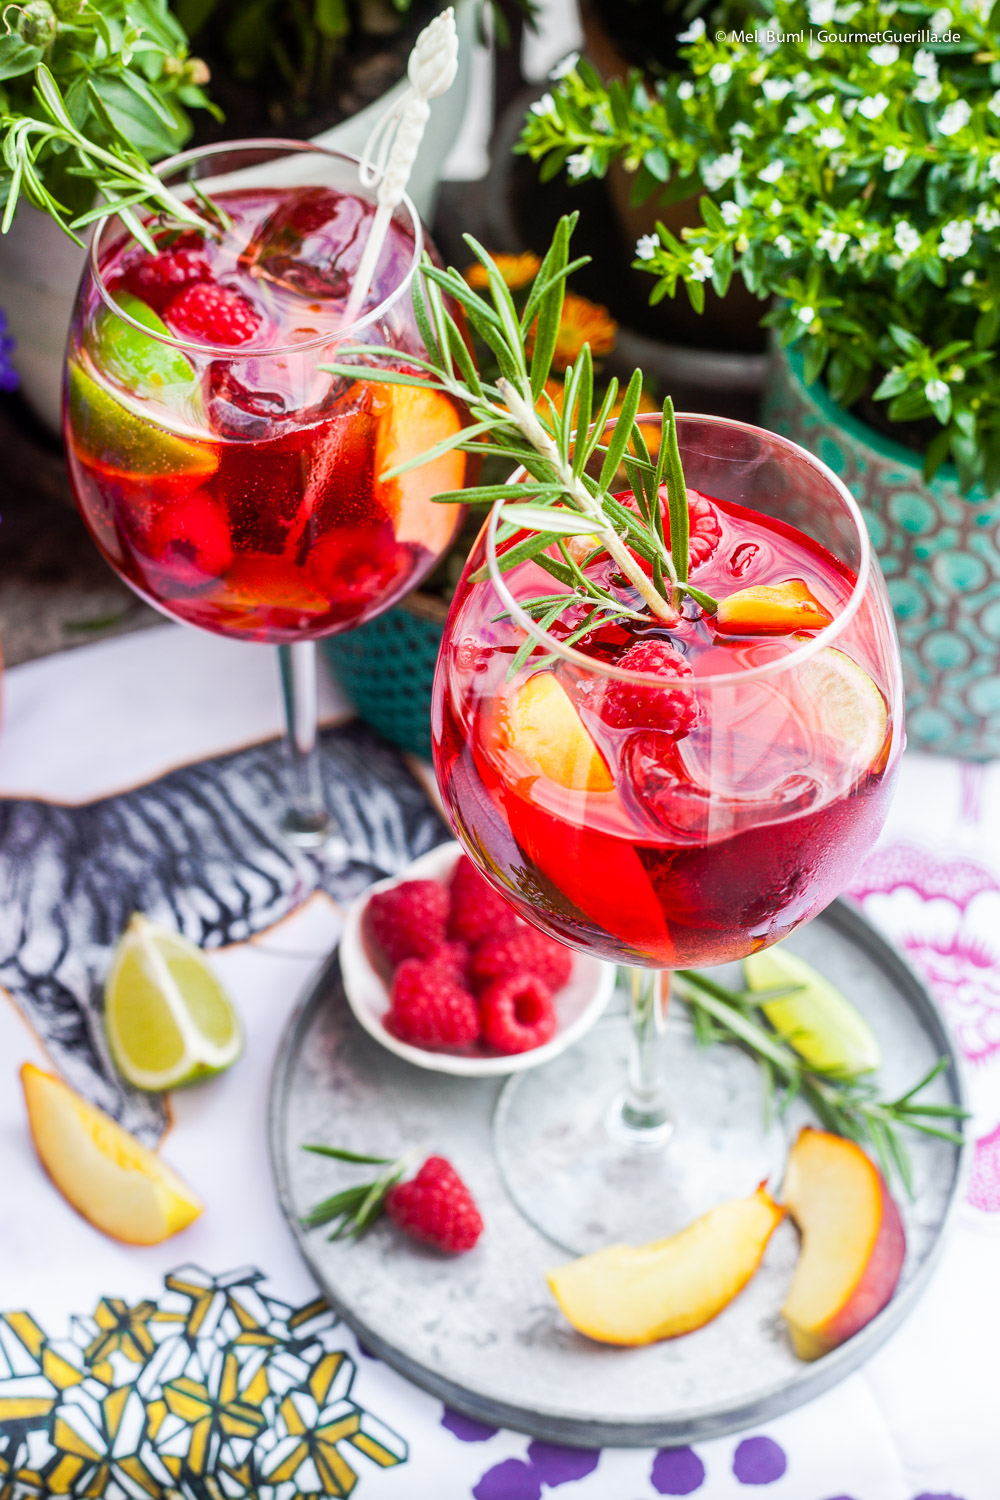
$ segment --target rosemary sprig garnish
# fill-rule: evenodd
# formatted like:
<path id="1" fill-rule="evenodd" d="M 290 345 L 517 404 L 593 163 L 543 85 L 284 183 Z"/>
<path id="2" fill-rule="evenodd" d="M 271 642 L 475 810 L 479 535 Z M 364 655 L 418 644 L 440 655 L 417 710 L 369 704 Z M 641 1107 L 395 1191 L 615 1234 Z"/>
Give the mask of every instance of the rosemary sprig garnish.
<path id="1" fill-rule="evenodd" d="M 345 1149 L 318 1144 L 305 1144 L 302 1150 L 356 1165 L 371 1165 L 384 1168 L 372 1181 L 366 1181 L 343 1189 L 315 1205 L 300 1221 L 303 1227 L 310 1228 L 333 1224 L 327 1239 L 359 1238 L 380 1217 L 387 1192 L 403 1178 L 417 1152 L 411 1151 L 396 1159 L 355 1153 Z"/>
<path id="2" fill-rule="evenodd" d="M 507 460 L 526 471 L 523 482 L 481 485 L 437 495 L 438 502 L 489 506 L 501 502 L 499 544 L 525 531 L 529 534 L 498 556 L 502 572 L 531 559 L 560 583 L 566 592 L 519 601 L 528 614 L 547 630 L 565 609 L 580 608 L 571 637 L 576 640 L 607 619 L 628 617 L 674 624 L 684 593 L 710 612 L 716 601 L 688 583 L 688 509 L 672 402 L 664 401 L 659 451 L 653 462 L 637 417 L 642 387 L 642 371 L 634 370 L 609 439 L 604 438 L 620 389 L 613 378 L 595 411 L 593 362 L 588 344 L 566 372 L 561 412 L 546 394 L 568 276 L 588 259 L 569 260 L 569 244 L 577 215 L 562 217 L 520 315 L 498 269 L 485 249 L 468 234 L 463 238 L 486 271 L 489 295 L 477 293 L 454 268 L 443 270 L 424 258 L 421 281 L 413 286 L 414 313 L 427 351 L 425 358 L 404 357 L 411 370 L 381 369 L 380 380 L 443 392 L 468 410 L 469 426 L 381 477 L 387 480 L 453 449 Z M 595 585 L 569 551 L 568 539 L 594 537 L 589 559 L 608 553 L 622 581 L 622 597 Z M 492 354 L 499 373 L 493 382 L 480 377 L 447 299 L 452 299 Z M 356 360 L 400 360 L 397 351 L 366 346 L 342 346 L 336 363 L 321 367 L 346 379 L 358 376 Z M 610 488 L 623 468 L 635 498 L 635 511 L 616 500 Z M 666 484 L 671 536 L 665 538 L 659 491 Z M 525 643 L 523 660 L 536 648 L 531 637 Z"/>
<path id="3" fill-rule="evenodd" d="M 948 1066 L 948 1058 L 940 1058 L 922 1078 L 903 1094 L 891 1099 L 884 1098 L 870 1079 L 815 1068 L 779 1039 L 763 1018 L 762 1003 L 776 997 L 776 992 L 731 990 L 698 971 L 682 970 L 675 973 L 676 991 L 688 1010 L 697 1039 L 704 1043 L 733 1041 L 749 1052 L 762 1067 L 769 1097 L 782 1113 L 795 1097 L 801 1097 L 827 1130 L 847 1137 L 872 1151 L 886 1177 L 897 1176 L 908 1195 L 912 1196 L 912 1167 L 901 1131 L 904 1127 L 961 1145 L 963 1136 L 945 1123 L 968 1117 L 958 1105 L 921 1102 L 921 1096 Z"/>

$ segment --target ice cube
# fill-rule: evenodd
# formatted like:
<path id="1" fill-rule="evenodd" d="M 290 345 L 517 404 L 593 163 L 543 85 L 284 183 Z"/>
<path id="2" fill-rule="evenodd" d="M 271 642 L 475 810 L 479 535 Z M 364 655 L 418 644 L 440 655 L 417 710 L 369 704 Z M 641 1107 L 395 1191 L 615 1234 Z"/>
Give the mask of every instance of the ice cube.
<path id="1" fill-rule="evenodd" d="M 276 208 L 269 214 L 240 257 L 240 268 L 297 295 L 314 301 L 343 300 L 348 295 L 367 235 L 367 227 L 373 214 L 373 207 L 359 198 L 324 187 L 303 187 L 284 194 Z"/>

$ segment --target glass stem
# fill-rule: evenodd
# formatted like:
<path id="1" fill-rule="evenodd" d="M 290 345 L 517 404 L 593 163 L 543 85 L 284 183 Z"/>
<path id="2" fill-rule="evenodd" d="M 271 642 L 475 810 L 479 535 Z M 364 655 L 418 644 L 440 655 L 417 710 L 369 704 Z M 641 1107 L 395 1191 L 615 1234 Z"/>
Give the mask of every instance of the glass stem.
<path id="1" fill-rule="evenodd" d="M 331 829 L 331 818 L 324 798 L 318 744 L 318 692 L 316 647 L 314 642 L 304 641 L 277 647 L 287 728 L 287 740 L 290 763 L 290 782 L 291 802 L 284 821 L 285 832 L 294 841 L 306 846 L 316 846 L 326 841 Z"/>
<path id="2" fill-rule="evenodd" d="M 664 1072 L 664 1048 L 670 989 L 670 971 L 634 967 L 629 970 L 630 984 L 629 1013 L 630 1039 L 627 1086 L 616 1107 L 618 1122 L 616 1133 L 627 1140 L 638 1149 L 658 1149 L 671 1134 L 672 1122 L 667 1108 Z"/>

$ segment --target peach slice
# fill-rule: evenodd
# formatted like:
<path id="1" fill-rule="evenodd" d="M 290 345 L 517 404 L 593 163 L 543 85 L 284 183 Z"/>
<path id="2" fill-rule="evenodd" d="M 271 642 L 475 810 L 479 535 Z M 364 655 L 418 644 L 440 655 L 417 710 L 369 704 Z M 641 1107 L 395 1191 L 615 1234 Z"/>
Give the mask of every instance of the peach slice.
<path id="1" fill-rule="evenodd" d="M 905 1234 L 900 1214 L 878 1169 L 856 1143 L 836 1135 L 807 1127 L 801 1132 L 788 1158 L 783 1191 L 785 1206 L 802 1234 L 802 1250 L 782 1312 L 796 1352 L 803 1360 L 814 1360 L 854 1335 L 888 1303 L 897 1285 L 905 1254 Z"/>
<path id="2" fill-rule="evenodd" d="M 606 764 L 561 682 L 551 671 L 533 673 L 514 693 L 504 709 L 504 727 L 508 745 L 536 767 L 539 773 L 566 789 L 608 793 L 613 787 L 613 780 Z"/>
<path id="3" fill-rule="evenodd" d="M 392 518 L 398 542 L 419 544 L 435 554 L 443 552 L 450 542 L 458 521 L 460 506 L 436 504 L 433 498 L 436 494 L 461 489 L 465 480 L 467 456 L 456 449 L 392 479 L 382 481 L 381 475 L 458 432 L 463 422 L 454 405 L 441 393 L 412 386 L 386 385 L 374 387 L 373 413 L 378 417 L 375 442 L 374 468 L 377 498 Z"/>
<path id="4" fill-rule="evenodd" d="M 742 1290 L 757 1268 L 770 1237 L 785 1213 L 761 1185 L 751 1197 L 723 1202 L 673 1237 L 641 1247 L 615 1246 L 581 1258 L 549 1273 L 548 1282 L 566 1318 L 577 1330 L 596 1341 L 621 1345 L 641 1345 L 687 1333 L 709 1322 Z"/>
<path id="5" fill-rule="evenodd" d="M 55 1186 L 79 1213 L 101 1231 L 127 1244 L 156 1244 L 183 1229 L 201 1213 L 201 1203 L 171 1169 L 102 1110 L 90 1104 L 57 1077 L 26 1063 L 20 1070 L 31 1134 L 40 1160 Z"/>
<path id="6" fill-rule="evenodd" d="M 720 601 L 715 621 L 717 630 L 724 634 L 783 634 L 802 629 L 820 629 L 832 623 L 832 615 L 815 599 L 803 579 L 792 579 L 776 585 L 751 586 Z"/>

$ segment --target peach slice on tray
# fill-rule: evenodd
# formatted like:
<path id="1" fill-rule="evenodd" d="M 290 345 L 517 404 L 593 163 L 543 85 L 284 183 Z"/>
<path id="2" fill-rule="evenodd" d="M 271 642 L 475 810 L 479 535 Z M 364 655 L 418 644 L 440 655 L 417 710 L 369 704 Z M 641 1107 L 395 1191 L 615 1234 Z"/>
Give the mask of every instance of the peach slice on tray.
<path id="1" fill-rule="evenodd" d="M 785 634 L 804 629 L 820 629 L 832 623 L 832 616 L 812 594 L 803 579 L 792 579 L 779 584 L 752 586 L 737 592 L 720 601 L 715 619 L 716 629 L 722 634 Z"/>
<path id="2" fill-rule="evenodd" d="M 201 1212 L 201 1203 L 171 1169 L 102 1110 L 89 1103 L 57 1077 L 26 1063 L 20 1070 L 31 1134 L 40 1160 L 55 1186 L 79 1213 L 102 1232 L 125 1243 L 147 1245 L 161 1242 L 189 1225 Z"/>
<path id="3" fill-rule="evenodd" d="M 506 740 L 509 746 L 534 765 L 542 775 L 565 789 L 592 792 L 607 792 L 613 789 L 613 781 L 607 766 L 564 687 L 553 672 L 535 672 L 516 690 L 506 704 L 503 717 Z"/>
<path id="4" fill-rule="evenodd" d="M 878 1169 L 857 1144 L 842 1137 L 807 1127 L 801 1132 L 789 1156 L 783 1188 L 784 1204 L 802 1234 L 802 1250 L 782 1312 L 796 1352 L 804 1361 L 816 1359 L 857 1333 L 887 1304 L 896 1288 L 905 1256 L 905 1234 L 899 1211 Z"/>
<path id="5" fill-rule="evenodd" d="M 691 1332 L 713 1319 L 743 1289 L 758 1267 L 771 1235 L 783 1217 L 784 1209 L 773 1201 L 762 1184 L 752 1196 L 722 1203 L 670 1238 L 640 1247 L 616 1246 L 583 1257 L 549 1273 L 548 1282 L 565 1316 L 575 1329 L 596 1341 L 627 1346 L 641 1345 Z"/>

